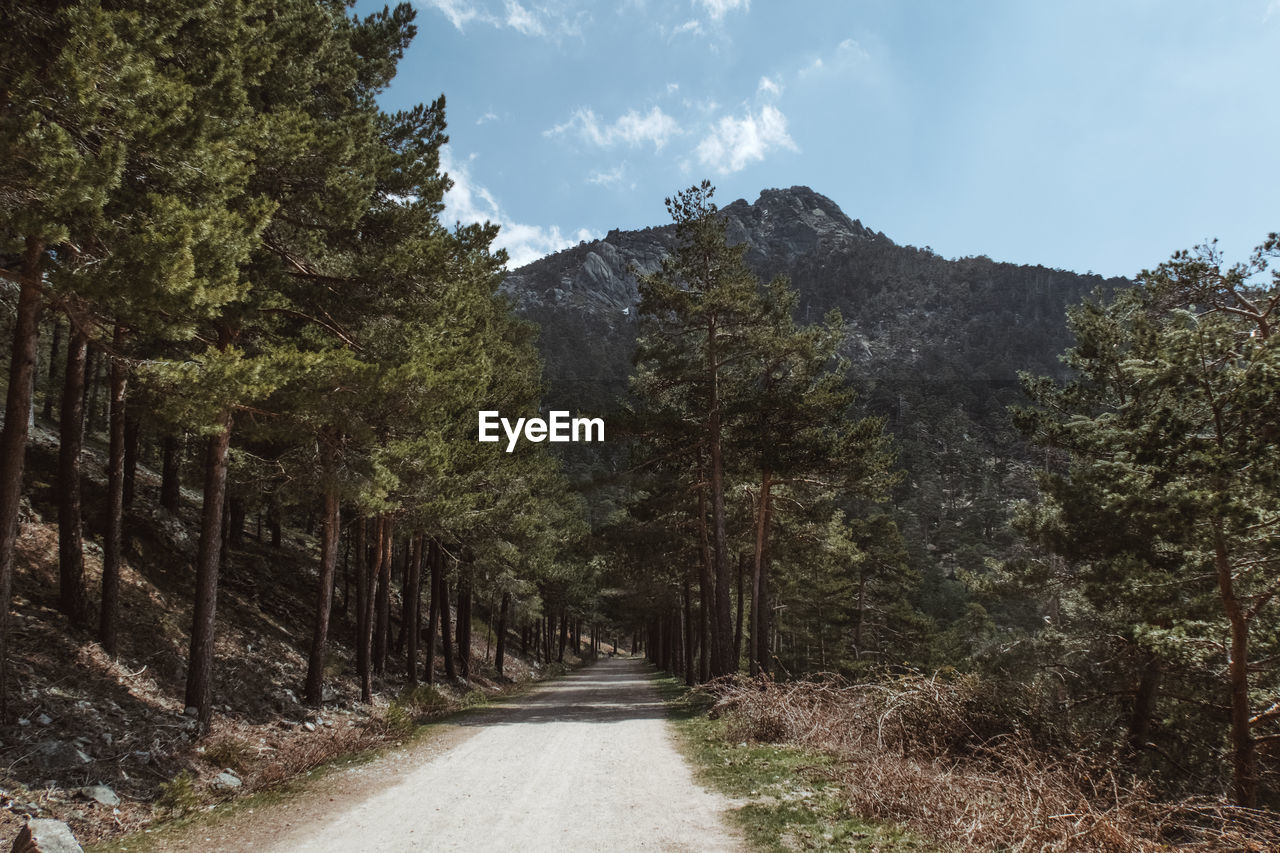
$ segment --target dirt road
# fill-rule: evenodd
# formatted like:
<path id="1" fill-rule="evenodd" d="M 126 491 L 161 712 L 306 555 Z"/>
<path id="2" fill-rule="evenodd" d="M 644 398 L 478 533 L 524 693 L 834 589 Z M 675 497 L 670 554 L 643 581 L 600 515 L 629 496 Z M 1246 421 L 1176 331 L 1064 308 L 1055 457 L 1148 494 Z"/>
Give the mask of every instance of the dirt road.
<path id="1" fill-rule="evenodd" d="M 413 750 L 329 777 L 331 791 L 317 793 L 311 802 L 293 802 L 259 814 L 242 831 L 219 832 L 205 842 L 204 849 L 251 849 L 282 853 L 352 853 L 356 851 L 724 851 L 741 849 L 721 818 L 727 802 L 695 785 L 688 767 L 671 742 L 660 699 L 640 662 L 615 658 L 544 685 L 517 700 L 467 720 L 453 742 Z"/>

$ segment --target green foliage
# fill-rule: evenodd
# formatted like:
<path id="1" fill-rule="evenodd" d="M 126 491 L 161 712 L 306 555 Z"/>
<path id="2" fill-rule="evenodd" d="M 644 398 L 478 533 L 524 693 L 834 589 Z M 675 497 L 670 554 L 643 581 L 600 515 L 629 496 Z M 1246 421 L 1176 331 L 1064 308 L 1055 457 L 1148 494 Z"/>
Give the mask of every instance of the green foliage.
<path id="1" fill-rule="evenodd" d="M 1272 542 L 1280 510 L 1280 432 L 1276 428 L 1274 400 L 1280 391 L 1280 349 L 1270 331 L 1270 313 L 1280 305 L 1280 279 L 1266 265 L 1278 250 L 1274 235 L 1247 263 L 1226 268 L 1213 247 L 1181 253 L 1111 300 L 1085 303 L 1069 317 L 1078 342 L 1065 358 L 1080 377 L 1064 385 L 1028 377 L 1026 387 L 1041 407 L 1017 413 L 1021 429 L 1059 459 L 1040 476 L 1041 501 L 1022 508 L 1019 527 L 1054 555 L 1010 562 L 1008 581 L 1053 591 L 1046 620 L 1060 645 L 1082 656 L 1113 646 L 1105 677 L 1137 684 L 1128 713 L 1131 746 L 1210 759 L 1219 749 L 1229 756 L 1236 800 L 1252 804 L 1274 771 L 1256 752 L 1256 739 L 1267 740 L 1274 725 L 1265 712 L 1280 689 L 1280 670 L 1274 665 L 1280 628 L 1280 568 Z"/>
<path id="2" fill-rule="evenodd" d="M 184 771 L 167 782 L 159 784 L 155 805 L 158 810 L 167 815 L 180 816 L 199 809 L 203 804 L 195 786 L 196 779 L 193 773 Z"/>

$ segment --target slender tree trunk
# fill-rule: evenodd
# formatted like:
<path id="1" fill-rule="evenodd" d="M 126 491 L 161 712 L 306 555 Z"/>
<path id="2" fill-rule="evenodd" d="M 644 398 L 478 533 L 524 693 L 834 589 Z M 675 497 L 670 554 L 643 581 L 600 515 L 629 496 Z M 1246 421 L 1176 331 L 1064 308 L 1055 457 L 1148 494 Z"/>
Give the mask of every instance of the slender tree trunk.
<path id="1" fill-rule="evenodd" d="M 439 589 L 442 647 L 442 653 L 446 678 L 453 682 L 457 680 L 457 672 L 454 656 L 453 640 L 451 634 L 450 618 L 451 620 L 448 581 L 442 570 Z"/>
<path id="2" fill-rule="evenodd" d="M 89 364 L 87 376 L 86 392 L 88 396 L 85 409 L 86 417 L 85 431 L 88 436 L 96 434 L 99 417 L 99 390 L 102 384 L 100 380 L 102 355 L 95 347 L 91 345 L 89 355 Z"/>
<path id="3" fill-rule="evenodd" d="M 320 708 L 323 704 L 324 674 L 328 634 L 341 529 L 341 516 L 339 495 L 336 486 L 331 485 L 325 490 L 321 538 L 321 547 L 316 609 L 311 648 L 308 663 L 305 692 L 307 705 Z M 329 463 L 334 462 L 331 450 Z"/>
<path id="4" fill-rule="evenodd" d="M 141 422 L 133 407 L 127 407 L 124 431 L 124 460 L 123 503 L 126 508 L 132 507 L 136 496 L 136 476 L 140 446 Z"/>
<path id="5" fill-rule="evenodd" d="M 698 524 L 701 559 L 699 565 L 700 608 L 703 614 L 704 650 L 701 655 L 700 668 L 700 680 L 704 682 L 710 679 L 712 671 L 719 656 L 719 644 L 720 634 L 716 626 L 714 562 L 710 537 L 707 525 L 707 502 L 706 487 L 701 487 L 698 491 Z"/>
<path id="6" fill-rule="evenodd" d="M 559 619 L 559 629 L 558 640 L 557 661 L 563 664 L 567 643 L 568 623 L 567 612 L 567 608 L 562 607 Z"/>
<path id="7" fill-rule="evenodd" d="M 247 515 L 247 508 L 244 499 L 233 490 L 228 490 L 228 520 L 229 544 L 238 548 L 242 548 L 244 544 L 244 528 Z"/>
<path id="8" fill-rule="evenodd" d="M 735 616 L 734 649 L 733 653 L 735 671 L 740 666 L 741 660 L 744 625 L 745 599 L 745 566 L 748 559 L 746 553 L 739 553 L 737 565 L 736 590 L 737 594 L 737 606 Z"/>
<path id="9" fill-rule="evenodd" d="M 427 563 L 430 574 L 429 590 L 430 594 L 428 626 L 426 641 L 427 658 L 425 672 L 425 682 L 430 685 L 434 683 L 436 638 L 440 622 L 440 604 L 443 568 L 442 554 L 438 542 L 433 538 L 429 541 Z"/>
<path id="10" fill-rule="evenodd" d="M 413 535 L 409 535 L 404 539 L 400 569 L 401 606 L 400 623 L 396 633 L 396 639 L 394 648 L 396 656 L 406 654 L 407 633 L 410 627 L 413 607 L 408 594 L 409 578 L 413 556 Z M 416 666 L 414 674 L 416 679 Z"/>
<path id="11" fill-rule="evenodd" d="M 406 674 L 410 685 L 416 684 L 418 679 L 417 674 L 418 645 L 421 628 L 421 593 L 422 547 L 422 533 L 414 533 L 407 542 L 407 557 L 408 561 L 404 591 L 405 604 L 403 622 L 403 632 L 405 636 Z"/>
<path id="12" fill-rule="evenodd" d="M 1154 653 L 1143 652 L 1143 658 L 1128 731 L 1129 744 L 1134 753 L 1140 753 L 1146 746 L 1155 705 L 1161 671 L 1160 660 Z"/>
<path id="13" fill-rule="evenodd" d="M 713 660 L 713 675 L 719 676 L 732 672 L 736 667 L 730 659 L 731 641 L 731 577 L 728 561 L 722 450 L 722 417 L 719 393 L 719 365 L 717 351 L 718 328 L 714 315 L 708 322 L 708 369 L 709 391 L 708 445 L 710 454 L 710 476 L 713 545 L 716 585 L 715 610 L 716 614 L 715 629 L 718 634 L 719 660 Z"/>
<path id="14" fill-rule="evenodd" d="M 269 507 L 267 521 L 268 528 L 271 536 L 271 547 L 278 549 L 282 546 L 282 528 L 281 507 L 273 500 Z"/>
<path id="15" fill-rule="evenodd" d="M 385 515 L 380 518 L 376 580 L 376 607 L 373 664 L 374 674 L 381 676 L 385 674 L 388 651 L 388 644 L 390 613 L 391 547 L 391 519 Z"/>
<path id="16" fill-rule="evenodd" d="M 226 488 L 228 452 L 232 429 L 232 413 L 228 410 L 220 414 L 217 432 L 207 440 L 202 518 L 196 568 L 195 596 L 185 700 L 185 706 L 196 708 L 201 732 L 207 732 L 211 723 L 212 707 L 211 681 L 212 677 L 215 633 L 216 604 Z"/>
<path id="17" fill-rule="evenodd" d="M 755 552 L 753 570 L 751 650 L 750 674 L 768 673 L 768 655 L 769 606 L 767 597 L 768 543 L 770 517 L 771 485 L 771 472 L 766 468 L 762 473 L 759 502 L 757 507 Z"/>
<path id="18" fill-rule="evenodd" d="M 456 631 L 457 649 L 461 678 L 466 681 L 470 679 L 472 590 L 469 566 L 466 570 L 460 572 L 457 587 L 457 600 Z"/>
<path id="19" fill-rule="evenodd" d="M 553 660 L 552 646 L 553 628 L 554 623 L 552 613 L 548 612 L 544 617 L 544 623 L 542 627 L 543 635 L 544 655 L 544 661 L 549 665 Z"/>
<path id="20" fill-rule="evenodd" d="M 162 441 L 162 476 L 160 494 L 160 505 L 173 514 L 178 514 L 180 507 L 181 449 L 181 442 L 178 436 L 172 435 L 166 435 Z"/>
<path id="21" fill-rule="evenodd" d="M 694 664 L 694 638 L 696 634 L 696 629 L 691 602 L 691 586 L 687 572 L 683 582 L 682 599 L 684 614 L 684 641 L 683 645 L 684 653 L 684 668 L 685 682 L 687 686 L 693 686 L 696 682 Z"/>
<path id="22" fill-rule="evenodd" d="M 351 576 L 350 560 L 352 548 L 352 536 L 348 534 L 343 549 L 342 569 L 343 591 L 341 609 L 341 613 L 345 621 L 348 616 L 350 608 Z"/>
<path id="23" fill-rule="evenodd" d="M 13 560 L 16 544 L 26 447 L 32 413 L 35 373 L 38 354 L 38 328 L 41 303 L 41 283 L 45 247 L 42 239 L 26 237 L 12 347 L 3 431 L 0 435 L 0 723 L 4 720 L 7 709 L 8 630 L 12 588 Z"/>
<path id="24" fill-rule="evenodd" d="M 507 623 L 510 601 L 510 593 L 503 591 L 498 616 L 496 629 L 495 668 L 499 676 L 503 676 L 504 657 L 506 642 Z"/>
<path id="25" fill-rule="evenodd" d="M 370 519 L 360 518 L 356 525 L 356 583 L 357 605 L 357 674 L 360 681 L 362 701 L 368 704 L 372 699 L 372 668 L 371 663 L 372 647 L 373 585 L 372 578 L 375 568 L 370 561 L 368 538 Z"/>
<path id="26" fill-rule="evenodd" d="M 47 420 L 52 420 L 53 416 L 57 384 L 57 367 L 62 335 L 62 324 L 59 318 L 55 317 L 52 324 L 52 330 L 50 350 L 48 364 L 46 371 L 46 381 L 42 416 Z"/>
<path id="27" fill-rule="evenodd" d="M 108 505 L 106 534 L 104 543 L 101 606 L 99 629 L 100 640 L 105 652 L 113 658 L 118 653 L 117 624 L 120 578 L 123 555 L 123 520 L 125 501 L 127 394 L 128 367 L 121 356 L 126 334 L 123 325 L 117 324 L 114 331 L 114 348 L 116 352 L 111 359 L 109 395 Z"/>
<path id="28" fill-rule="evenodd" d="M 81 463 L 83 435 L 83 412 L 85 369 L 88 347 L 87 337 L 74 327 L 68 345 L 62 403 L 59 418 L 59 450 L 57 503 L 59 530 L 59 592 L 60 610 L 76 625 L 88 624 L 88 613 L 85 591 L 83 552 L 83 520 L 81 504 Z"/>
<path id="29" fill-rule="evenodd" d="M 1256 747 L 1250 724 L 1248 641 L 1249 622 L 1234 589 L 1234 582 L 1221 519 L 1213 519 L 1216 576 L 1220 595 L 1230 628 L 1230 651 L 1228 663 L 1233 771 L 1233 792 L 1236 805 L 1248 808 L 1257 807 L 1257 770 Z"/>

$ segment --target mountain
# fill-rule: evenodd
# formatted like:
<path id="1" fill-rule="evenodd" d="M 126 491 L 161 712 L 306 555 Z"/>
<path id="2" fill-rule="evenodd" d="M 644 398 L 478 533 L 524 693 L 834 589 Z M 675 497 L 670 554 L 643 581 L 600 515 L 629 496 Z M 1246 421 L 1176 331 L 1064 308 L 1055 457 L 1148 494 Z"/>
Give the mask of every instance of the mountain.
<path id="1" fill-rule="evenodd" d="M 764 190 L 753 204 L 740 199 L 722 208 L 731 243 L 746 243 L 746 262 L 763 279 L 787 275 L 799 293 L 799 320 L 816 321 L 832 308 L 840 309 L 848 329 L 846 353 L 871 385 L 973 386 L 960 395 L 979 405 L 987 389 L 1014 385 L 1017 371 L 1059 372 L 1057 356 L 1069 343 L 1063 311 L 1097 288 L 1110 289 L 1124 282 L 1041 267 L 997 263 L 984 256 L 945 260 L 927 248 L 903 247 L 845 214 L 832 200 L 806 187 Z M 539 325 L 551 404 L 603 412 L 625 387 L 636 336 L 637 273 L 653 272 L 675 241 L 673 225 L 630 231 L 610 231 L 603 239 L 579 244 L 511 272 L 503 287 L 523 316 Z"/>

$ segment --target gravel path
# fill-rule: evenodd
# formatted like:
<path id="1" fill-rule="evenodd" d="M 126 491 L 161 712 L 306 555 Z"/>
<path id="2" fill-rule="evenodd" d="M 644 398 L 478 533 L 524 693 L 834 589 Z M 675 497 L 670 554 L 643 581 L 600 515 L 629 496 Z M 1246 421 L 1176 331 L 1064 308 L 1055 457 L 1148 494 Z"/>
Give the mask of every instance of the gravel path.
<path id="1" fill-rule="evenodd" d="M 721 818 L 729 803 L 694 784 L 690 770 L 671 742 L 661 701 L 640 661 L 613 658 L 539 687 L 519 699 L 467 720 L 447 743 L 427 744 L 330 777 L 330 789 L 258 814 L 245 826 L 205 839 L 204 849 L 248 849 L 282 853 L 352 853 L 356 851 L 725 851 L 742 849 Z"/>

